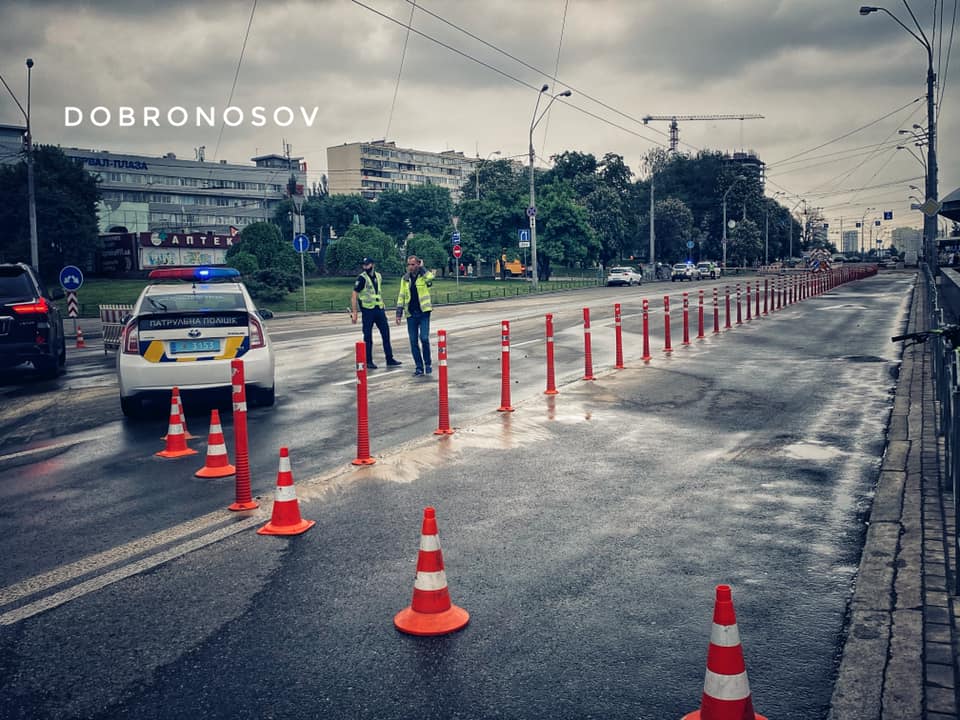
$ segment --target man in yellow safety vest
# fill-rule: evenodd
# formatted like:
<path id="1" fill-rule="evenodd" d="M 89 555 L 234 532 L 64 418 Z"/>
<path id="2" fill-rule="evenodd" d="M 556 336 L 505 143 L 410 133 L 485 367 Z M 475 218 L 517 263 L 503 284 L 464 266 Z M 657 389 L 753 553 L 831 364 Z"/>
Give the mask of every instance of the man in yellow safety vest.
<path id="1" fill-rule="evenodd" d="M 377 365 L 373 361 L 373 344 L 372 329 L 375 324 L 380 333 L 387 366 L 398 366 L 403 364 L 394 358 L 390 337 L 390 330 L 385 311 L 385 305 L 381 295 L 382 281 L 381 273 L 374 271 L 374 260 L 366 256 L 362 261 L 363 271 L 356 279 L 351 298 L 351 317 L 353 325 L 357 323 L 358 303 L 362 314 L 362 331 L 366 349 L 366 368 L 377 369 Z"/>
<path id="2" fill-rule="evenodd" d="M 411 349 L 416 367 L 414 377 L 432 373 L 432 363 L 429 339 L 432 306 L 430 292 L 434 275 L 423 267 L 421 261 L 415 256 L 411 255 L 407 260 L 407 272 L 401 277 L 396 316 L 396 323 L 399 325 L 405 311 L 407 315 L 407 326 Z"/>

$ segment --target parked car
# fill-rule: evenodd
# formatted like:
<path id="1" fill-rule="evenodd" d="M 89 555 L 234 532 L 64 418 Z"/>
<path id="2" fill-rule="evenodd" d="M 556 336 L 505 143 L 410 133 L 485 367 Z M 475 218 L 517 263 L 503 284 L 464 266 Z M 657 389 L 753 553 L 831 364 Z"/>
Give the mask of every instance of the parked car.
<path id="1" fill-rule="evenodd" d="M 682 280 L 700 280 L 700 274 L 696 266 L 691 263 L 689 264 L 679 263 L 672 266 L 671 281 Z"/>
<path id="2" fill-rule="evenodd" d="M 610 267 L 606 280 L 606 286 L 622 285 L 633 286 L 642 284 L 642 277 L 634 268 L 626 266 Z"/>
<path id="3" fill-rule="evenodd" d="M 61 313 L 53 303 L 53 299 L 63 297 L 62 291 L 49 292 L 32 267 L 23 263 L 0 264 L 0 368 L 7 368 L 30 362 L 38 373 L 47 377 L 55 377 L 66 368 L 66 346 Z"/>
<path id="4" fill-rule="evenodd" d="M 258 310 L 234 268 L 161 268 L 150 273 L 150 279 L 158 281 L 145 286 L 122 331 L 117 363 L 121 408 L 125 416 L 135 417 L 141 413 L 143 401 L 152 397 L 167 399 L 174 385 L 183 391 L 231 388 L 231 360 L 243 358 L 248 402 L 252 405 L 273 405 L 275 396 L 275 368 L 274 351 L 264 323 L 273 313 Z"/>
<path id="5" fill-rule="evenodd" d="M 715 279 L 720 277 L 721 273 L 719 266 L 715 263 L 706 261 L 697 264 L 697 269 L 701 279 L 706 278 Z"/>

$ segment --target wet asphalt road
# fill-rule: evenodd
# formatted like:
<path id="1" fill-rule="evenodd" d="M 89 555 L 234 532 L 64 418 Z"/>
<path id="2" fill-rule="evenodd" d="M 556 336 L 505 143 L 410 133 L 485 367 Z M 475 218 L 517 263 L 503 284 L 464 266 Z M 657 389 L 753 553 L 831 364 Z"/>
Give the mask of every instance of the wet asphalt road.
<path id="1" fill-rule="evenodd" d="M 715 583 L 732 584 L 755 705 L 765 716 L 798 720 L 825 716 L 889 408 L 898 351 L 888 340 L 901 326 L 913 275 L 888 273 L 829 292 L 684 349 L 675 324 L 673 357 L 664 357 L 659 318 L 652 314 L 654 362 L 640 363 L 638 299 L 682 291 L 665 284 L 627 291 L 611 289 L 438 311 L 433 327 L 450 330 L 452 437 L 436 439 L 436 388 L 402 371 L 371 374 L 371 468 L 356 469 L 351 347 L 359 332 L 339 318 L 322 318 L 308 329 L 271 323 L 280 354 L 278 406 L 250 416 L 255 494 L 271 494 L 279 443 L 290 444 L 301 510 L 318 525 L 297 539 L 262 538 L 248 529 L 267 519 L 229 517 L 221 508 L 232 500 L 233 481 L 195 481 L 192 462 L 153 459 L 165 421 L 121 423 L 109 372 L 96 361 L 75 363 L 67 377 L 50 385 L 4 385 L 0 391 L 34 404 L 39 419 L 81 412 L 88 427 L 62 437 L 63 447 L 11 459 L 10 455 L 41 442 L 32 413 L 0 414 L 0 550 L 5 558 L 0 594 L 0 705 L 18 717 L 671 718 L 693 710 L 699 703 Z M 436 505 L 451 594 L 473 617 L 466 629 L 444 639 L 411 638 L 393 631 L 391 616 L 409 602 L 422 507 Z M 499 318 L 513 319 L 514 414 L 499 414 Z M 557 312 L 558 397 L 543 396 L 542 314 Z M 593 306 L 596 383 L 582 382 L 581 306 Z M 624 302 L 627 371 L 614 371 L 610 304 Z M 72 590 L 77 598 L 26 617 L 52 593 Z M 192 433 L 205 433 L 205 410 L 189 417 Z M 110 572 L 130 577 L 107 584 Z"/>

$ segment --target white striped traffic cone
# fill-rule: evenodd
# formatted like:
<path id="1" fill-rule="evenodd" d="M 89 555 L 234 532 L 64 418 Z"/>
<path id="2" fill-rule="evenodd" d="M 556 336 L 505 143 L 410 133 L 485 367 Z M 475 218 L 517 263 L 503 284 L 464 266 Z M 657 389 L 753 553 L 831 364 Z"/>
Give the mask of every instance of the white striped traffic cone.
<path id="1" fill-rule="evenodd" d="M 304 520 L 301 516 L 299 506 L 294 487 L 288 448 L 282 447 L 280 451 L 280 456 L 275 499 L 273 507 L 271 520 L 256 532 L 265 535 L 294 535 L 303 533 L 315 524 L 315 521 Z"/>
<path id="2" fill-rule="evenodd" d="M 428 506 L 424 511 L 412 604 L 394 616 L 394 623 L 398 630 L 414 635 L 427 636 L 446 634 L 461 629 L 469 622 L 469 615 L 467 611 L 451 603 L 447 585 L 434 508 Z"/>
<path id="3" fill-rule="evenodd" d="M 179 408 L 179 401 L 174 387 L 174 394 L 171 398 L 171 407 L 165 449 L 154 454 L 166 458 L 175 458 L 198 453 L 187 446 Z"/>
<path id="4" fill-rule="evenodd" d="M 235 467 L 230 464 L 225 443 L 218 410 L 214 408 L 211 412 L 211 421 L 207 447 L 206 465 L 195 473 L 195 477 L 208 478 L 219 478 L 234 475 L 236 471 Z"/>
<path id="5" fill-rule="evenodd" d="M 712 629 L 707 659 L 707 665 L 700 709 L 684 716 L 682 720 L 768 720 L 763 716 L 754 712 L 749 684 L 732 600 L 731 589 L 728 585 L 717 585 Z"/>
<path id="6" fill-rule="evenodd" d="M 189 431 L 187 427 L 184 408 L 183 409 L 182 397 L 179 392 L 179 388 L 175 386 L 172 390 L 173 397 L 175 396 L 178 406 L 178 408 L 185 439 L 188 440 L 196 438 Z M 160 439 L 166 440 L 166 435 Z"/>

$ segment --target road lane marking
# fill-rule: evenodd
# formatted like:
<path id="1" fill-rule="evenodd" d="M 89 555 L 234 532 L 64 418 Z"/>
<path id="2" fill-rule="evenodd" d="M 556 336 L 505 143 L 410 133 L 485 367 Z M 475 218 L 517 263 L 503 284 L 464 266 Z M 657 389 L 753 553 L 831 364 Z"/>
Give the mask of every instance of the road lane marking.
<path id="1" fill-rule="evenodd" d="M 6 455 L 0 456 L 0 463 L 22 457 L 43 452 L 72 446 L 84 441 L 79 439 L 73 439 L 29 449 Z"/>
<path id="2" fill-rule="evenodd" d="M 0 588 L 0 608 L 22 598 L 45 591 L 89 573 L 96 572 L 107 566 L 128 560 L 132 557 L 150 552 L 159 547 L 179 540 L 229 518 L 224 516 L 223 511 L 216 511 L 177 526 L 148 535 L 125 544 L 49 571 L 4 588 Z"/>
<path id="3" fill-rule="evenodd" d="M 119 581 L 145 571 L 243 531 L 262 522 L 263 518 L 258 515 L 245 519 L 138 561 L 124 566 L 8 612 L 0 615 L 0 625 L 11 625 L 40 613 L 57 607 Z"/>

